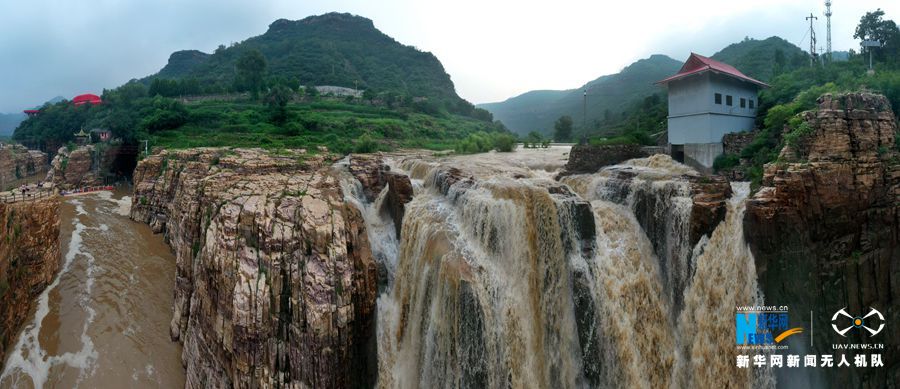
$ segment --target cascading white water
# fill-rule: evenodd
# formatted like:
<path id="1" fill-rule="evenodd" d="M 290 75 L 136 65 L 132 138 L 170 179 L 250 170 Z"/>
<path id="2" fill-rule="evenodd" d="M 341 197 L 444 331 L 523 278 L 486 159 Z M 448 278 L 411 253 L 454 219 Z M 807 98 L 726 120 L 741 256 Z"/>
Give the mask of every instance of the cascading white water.
<path id="1" fill-rule="evenodd" d="M 406 160 L 400 166 L 422 185 L 406 208 L 401 236 L 396 251 L 377 249 L 397 256 L 384 259 L 393 277 L 378 301 L 378 387 L 386 388 L 443 387 L 634 387 L 653 388 L 769 386 L 772 380 L 735 369 L 733 316 L 735 304 L 759 303 L 752 257 L 743 238 L 741 218 L 749 190 L 746 184 L 734 184 L 725 221 L 693 248 L 689 243 L 690 185 L 682 176 L 696 173 L 664 156 L 632 161 L 592 175 L 566 178 L 563 182 L 576 191 L 580 198 L 543 174 L 523 175 L 521 163 L 510 169 L 494 166 L 471 173 L 477 179 L 451 178 L 448 169 L 458 163 Z M 394 231 L 381 225 L 386 218 L 373 211 L 375 231 Z M 360 201 L 361 210 L 378 206 Z M 482 169 L 481 162 L 462 167 Z M 627 169 L 628 180 L 620 179 Z"/>
<path id="2" fill-rule="evenodd" d="M 595 174 L 567 177 L 562 180 L 587 200 L 602 200 L 624 205 L 631 211 L 646 236 L 650 238 L 660 267 L 667 299 L 674 308 L 672 312 L 676 314 L 681 306 L 681 297 L 689 277 L 692 261 L 692 245 L 690 241 L 690 221 L 692 206 L 690 182 L 684 176 L 699 174 L 692 169 L 676 162 L 666 155 L 657 154 L 648 158 L 627 161 L 622 164 L 608 167 Z"/>

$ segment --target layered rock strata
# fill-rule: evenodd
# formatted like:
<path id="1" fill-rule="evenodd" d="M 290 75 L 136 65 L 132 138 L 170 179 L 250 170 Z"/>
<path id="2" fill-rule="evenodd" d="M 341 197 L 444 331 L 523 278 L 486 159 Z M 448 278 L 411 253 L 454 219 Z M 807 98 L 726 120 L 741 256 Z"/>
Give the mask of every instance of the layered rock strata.
<path id="1" fill-rule="evenodd" d="M 640 146 L 635 144 L 630 144 L 626 145 L 607 145 L 603 146 L 591 145 L 579 145 L 573 146 L 569 154 L 569 159 L 563 170 L 560 172 L 559 177 L 575 174 L 587 174 L 594 173 L 606 166 L 618 164 L 630 159 L 647 157 L 649 155 L 642 150 Z"/>
<path id="2" fill-rule="evenodd" d="M 67 190 L 91 186 L 102 185 L 100 163 L 98 154 L 93 144 L 76 148 L 70 151 L 67 147 L 61 147 L 51 163 L 45 181 L 52 184 L 56 188 Z"/>
<path id="3" fill-rule="evenodd" d="M 182 358 L 187 370 L 187 388 L 224 387 L 370 387 L 374 379 L 374 312 L 377 287 L 376 265 L 371 253 L 362 216 L 357 209 L 345 203 L 338 180 L 330 171 L 331 159 L 290 152 L 274 155 L 258 150 L 195 149 L 162 152 L 142 160 L 137 168 L 131 218 L 153 225 L 165 235 L 176 254 L 177 275 L 171 335 L 184 343 Z"/>
<path id="4" fill-rule="evenodd" d="M 389 167 L 380 156 L 366 155 L 350 155 L 349 171 L 361 183 L 367 202 L 374 202 L 384 189 L 388 188 L 380 211 L 387 212 L 394 224 L 396 235 L 399 239 L 401 233 L 402 220 L 405 212 L 405 205 L 411 201 L 414 194 L 412 184 L 408 176 L 399 172 L 391 171 Z"/>
<path id="5" fill-rule="evenodd" d="M 22 179 L 28 178 L 47 171 L 48 167 L 48 157 L 45 153 L 35 150 L 31 150 L 19 145 L 0 145 L 0 183 L 5 185 L 16 181 Z M 0 187 L 0 191 L 7 189 Z"/>
<path id="6" fill-rule="evenodd" d="M 812 377 L 837 387 L 887 387 L 900 380 L 900 307 L 900 195 L 900 159 L 895 140 L 898 130 L 895 117 L 886 98 L 868 92 L 841 95 L 824 95 L 818 101 L 818 109 L 802 114 L 805 126 L 791 135 L 792 141 L 782 150 L 779 162 L 766 165 L 763 186 L 748 203 L 745 219 L 745 233 L 755 256 L 760 283 L 768 305 L 788 305 L 805 327 L 815 324 L 816 332 L 813 354 L 841 354 L 832 349 L 832 344 L 853 343 L 882 343 L 886 349 L 876 352 L 882 355 L 886 367 L 875 369 L 822 369 L 823 377 Z M 884 314 L 887 325 L 883 332 L 874 336 L 853 330 L 845 338 L 831 331 L 832 316 L 843 307 L 852 315 L 867 315 L 873 307 Z M 811 310 L 815 314 L 811 325 L 806 318 Z M 871 324 L 875 329 L 881 323 L 873 316 Z M 857 352 L 847 352 L 849 359 Z"/>
<path id="7" fill-rule="evenodd" d="M 26 321 L 38 295 L 51 283 L 59 267 L 60 260 L 59 241 L 60 227 L 59 210 L 60 200 L 58 196 L 29 201 L 25 201 L 9 204 L 0 203 L 0 363 L 5 360 L 5 350 L 13 342 L 21 327 Z"/>

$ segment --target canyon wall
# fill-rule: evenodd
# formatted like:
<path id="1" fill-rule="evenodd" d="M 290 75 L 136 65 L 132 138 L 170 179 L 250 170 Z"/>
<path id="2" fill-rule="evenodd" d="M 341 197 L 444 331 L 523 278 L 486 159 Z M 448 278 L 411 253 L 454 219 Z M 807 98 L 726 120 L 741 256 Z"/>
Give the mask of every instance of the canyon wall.
<path id="1" fill-rule="evenodd" d="M 74 189 L 89 186 L 96 186 L 102 184 L 99 162 L 96 157 L 95 146 L 91 145 L 87 145 L 70 150 L 66 147 L 61 147 L 51 163 L 45 181 L 53 184 L 55 188 L 66 190 Z"/>
<path id="2" fill-rule="evenodd" d="M 345 202 L 339 179 L 332 169 L 333 159 L 289 152 L 276 155 L 259 150 L 194 149 L 162 152 L 142 160 L 134 173 L 135 187 L 131 217 L 163 232 L 176 254 L 177 268 L 171 336 L 184 344 L 182 359 L 187 369 L 187 388 L 226 387 L 371 387 L 375 381 L 374 315 L 378 273 L 360 210 Z"/>
<path id="3" fill-rule="evenodd" d="M 19 145 L 0 145 L 0 184 L 6 185 L 18 180 L 30 177 L 48 170 L 48 159 L 47 154 L 36 150 L 31 150 Z M 7 189 L 0 187 L 0 191 Z"/>
<path id="4" fill-rule="evenodd" d="M 788 305 L 792 313 L 809 329 L 807 317 L 812 310 L 816 327 L 814 348 L 809 354 L 841 354 L 831 346 L 840 343 L 883 343 L 884 369 L 822 369 L 825 379 L 835 387 L 885 387 L 900 380 L 900 248 L 900 159 L 896 148 L 897 124 L 889 103 L 883 96 L 864 93 L 842 95 L 825 95 L 819 99 L 819 109 L 802 114 L 806 125 L 792 135 L 794 139 L 782 151 L 777 163 L 767 164 L 762 187 L 746 206 L 745 233 L 755 256 L 760 283 L 768 305 Z M 833 314 L 844 307 L 851 315 L 866 315 L 872 307 L 883 313 L 887 324 L 883 332 L 870 338 L 861 331 L 851 331 L 845 339 L 830 329 Z"/>
<path id="5" fill-rule="evenodd" d="M 5 350 L 15 338 L 33 306 L 36 298 L 53 279 L 59 266 L 60 256 L 59 242 L 60 224 L 59 213 L 60 197 L 54 196 L 41 199 L 8 204 L 0 203 L 0 362 L 5 361 Z"/>

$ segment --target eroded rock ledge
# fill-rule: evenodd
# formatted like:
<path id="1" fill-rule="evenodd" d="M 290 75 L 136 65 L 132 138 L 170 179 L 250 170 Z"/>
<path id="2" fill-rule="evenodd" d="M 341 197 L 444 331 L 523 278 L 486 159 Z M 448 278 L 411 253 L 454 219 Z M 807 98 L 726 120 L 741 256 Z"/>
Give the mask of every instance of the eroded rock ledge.
<path id="1" fill-rule="evenodd" d="M 568 161 L 564 168 L 557 177 L 560 178 L 568 175 L 579 174 L 588 174 L 597 172 L 603 167 L 620 163 L 630 159 L 649 157 L 648 153 L 644 152 L 639 145 L 633 144 L 611 145 L 594 145 L 580 144 L 572 147 L 569 156 Z"/>
<path id="2" fill-rule="evenodd" d="M 101 185 L 102 181 L 100 177 L 99 161 L 95 161 L 95 147 L 92 145 L 87 145 L 70 150 L 66 147 L 61 147 L 52 161 L 45 181 L 53 184 L 55 188 L 66 190 L 91 186 Z"/>
<path id="3" fill-rule="evenodd" d="M 880 339 L 870 338 L 857 331 L 842 338 L 830 330 L 816 331 L 816 348 L 829 351 L 833 343 L 884 342 L 885 369 L 827 369 L 824 374 L 833 387 L 886 387 L 900 379 L 900 326 L 891 323 L 900 323 L 900 207 L 900 161 L 894 144 L 897 131 L 896 119 L 886 98 L 876 94 L 854 93 L 839 96 L 825 95 L 820 98 L 817 110 L 804 113 L 803 118 L 809 126 L 809 132 L 781 151 L 780 163 L 767 164 L 762 187 L 748 203 L 745 219 L 745 233 L 756 258 L 760 283 L 769 305 L 789 305 L 792 312 L 797 311 L 801 320 L 813 310 L 816 328 L 830 322 L 833 314 L 843 307 L 852 314 L 866 315 L 871 307 L 879 310 L 886 316 L 887 326 Z"/>
<path id="4" fill-rule="evenodd" d="M 31 150 L 19 145 L 0 145 L 0 184 L 6 184 L 47 171 L 48 167 L 48 159 L 47 154 L 36 150 Z M 7 188 L 0 188 L 1 192 Z"/>
<path id="5" fill-rule="evenodd" d="M 38 295 L 51 283 L 58 270 L 60 262 L 59 236 L 60 232 L 59 197 L 54 196 L 40 199 L 9 204 L 0 203 L 0 371 L 4 360 L 7 347 L 13 342 L 21 327 L 26 321 Z"/>
<path id="6" fill-rule="evenodd" d="M 260 150 L 193 149 L 177 151 L 165 151 L 142 160 L 135 171 L 135 190 L 131 217 L 163 232 L 176 254 L 177 274 L 171 335 L 184 343 L 182 359 L 187 369 L 187 388 L 226 387 L 370 387 L 374 378 L 374 315 L 376 291 L 376 266 L 360 212 L 344 202 L 338 179 L 330 171 L 332 159 L 288 152 L 276 156 Z"/>

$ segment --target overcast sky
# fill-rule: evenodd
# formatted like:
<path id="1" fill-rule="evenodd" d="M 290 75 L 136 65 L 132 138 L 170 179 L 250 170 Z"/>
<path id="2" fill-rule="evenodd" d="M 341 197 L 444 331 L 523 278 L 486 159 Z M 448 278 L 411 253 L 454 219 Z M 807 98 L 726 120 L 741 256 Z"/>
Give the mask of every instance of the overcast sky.
<path id="1" fill-rule="evenodd" d="M 215 47 L 264 33 L 271 22 L 279 18 L 297 19 L 333 11 L 354 13 L 372 19 L 378 29 L 404 43 L 433 53 L 441 60 L 462 97 L 476 103 L 499 101 L 533 89 L 570 89 L 600 76 L 614 73 L 635 60 L 660 52 L 682 61 L 693 51 L 708 55 L 747 36 L 759 39 L 777 35 L 808 50 L 808 25 L 803 18 L 811 13 L 821 18 L 815 23 L 820 46 L 825 47 L 824 1 L 799 0 L 595 1 L 462 0 L 446 1 L 386 0 L 94 0 L 87 2 L 68 0 L 0 0 L 0 112 L 18 111 L 59 95 L 70 98 L 77 94 L 115 87 L 131 79 L 153 74 L 164 66 L 172 51 L 195 48 L 210 53 Z M 851 37 L 862 14 L 880 7 L 894 20 L 900 20 L 900 0 L 834 0 L 832 22 L 834 50 L 845 50 L 859 46 Z"/>

